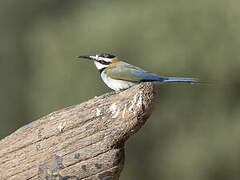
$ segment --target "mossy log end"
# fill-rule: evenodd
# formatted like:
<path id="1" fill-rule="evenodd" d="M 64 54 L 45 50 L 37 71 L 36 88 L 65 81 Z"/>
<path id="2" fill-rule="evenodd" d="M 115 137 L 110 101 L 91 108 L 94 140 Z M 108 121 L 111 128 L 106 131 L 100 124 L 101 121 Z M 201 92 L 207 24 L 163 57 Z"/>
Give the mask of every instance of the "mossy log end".
<path id="1" fill-rule="evenodd" d="M 33 180 L 37 179 L 48 180 L 69 180 L 92 179 L 118 179 L 123 168 L 124 162 L 124 143 L 131 135 L 137 132 L 151 114 L 155 95 L 154 86 L 150 83 L 142 83 L 124 91 L 107 93 L 101 96 L 93 98 L 86 102 L 59 110 L 37 120 L 19 129 L 10 135 L 0 141 L 0 180 Z"/>

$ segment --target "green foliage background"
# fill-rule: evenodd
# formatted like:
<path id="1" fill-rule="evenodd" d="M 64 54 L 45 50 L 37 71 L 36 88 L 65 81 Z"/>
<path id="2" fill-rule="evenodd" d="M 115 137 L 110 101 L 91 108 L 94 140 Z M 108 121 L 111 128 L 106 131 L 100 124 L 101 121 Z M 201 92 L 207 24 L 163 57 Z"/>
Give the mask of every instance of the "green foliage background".
<path id="1" fill-rule="evenodd" d="M 1 84 L 0 93 L 0 138 L 3 138 L 18 128 L 47 114 L 58 109 L 82 102 L 111 90 L 106 87 L 101 80 L 98 72 L 91 62 L 75 59 L 76 55 L 93 55 L 97 53 L 106 52 L 116 55 L 132 64 L 162 75 L 198 77 L 213 83 L 196 85 L 166 85 L 159 87 L 159 93 L 154 113 L 141 130 L 127 142 L 125 167 L 121 177 L 122 180 L 142 179 L 215 180 L 226 179 L 231 180 L 240 179 L 240 85 L 239 81 L 240 77 L 240 1 L 228 0 L 204 0 L 200 1 L 188 0 L 134 0 L 130 1 L 90 0 L 69 1 L 45 0 L 34 1 L 26 0 L 8 0 L 0 2 L 0 80 Z"/>

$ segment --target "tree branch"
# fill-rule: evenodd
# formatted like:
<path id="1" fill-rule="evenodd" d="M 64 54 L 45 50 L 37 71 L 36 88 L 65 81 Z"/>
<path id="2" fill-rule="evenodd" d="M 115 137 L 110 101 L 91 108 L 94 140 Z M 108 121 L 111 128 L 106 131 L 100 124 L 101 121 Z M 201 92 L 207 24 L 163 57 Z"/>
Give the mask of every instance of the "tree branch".
<path id="1" fill-rule="evenodd" d="M 150 83 L 143 83 L 124 91 L 108 93 L 90 100 L 81 104 L 72 106 L 52 113 L 19 129 L 15 132 L 0 141 L 0 179 L 14 180 L 25 179 L 31 180 L 40 179 L 51 180 L 60 179 L 64 180 L 93 179 L 118 179 L 124 164 L 124 142 L 142 126 L 151 113 L 155 94 L 153 85 Z"/>

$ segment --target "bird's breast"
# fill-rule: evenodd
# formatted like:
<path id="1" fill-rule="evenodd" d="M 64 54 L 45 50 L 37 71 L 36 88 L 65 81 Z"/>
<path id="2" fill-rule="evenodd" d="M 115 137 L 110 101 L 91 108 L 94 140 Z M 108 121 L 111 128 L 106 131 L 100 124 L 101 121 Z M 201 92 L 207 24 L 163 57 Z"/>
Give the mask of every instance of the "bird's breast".
<path id="1" fill-rule="evenodd" d="M 121 80 L 110 78 L 112 77 L 107 76 L 105 72 L 104 71 L 101 73 L 101 77 L 105 84 L 110 88 L 116 91 L 126 89 L 131 87 L 132 86 L 138 84 L 133 82 Z"/>

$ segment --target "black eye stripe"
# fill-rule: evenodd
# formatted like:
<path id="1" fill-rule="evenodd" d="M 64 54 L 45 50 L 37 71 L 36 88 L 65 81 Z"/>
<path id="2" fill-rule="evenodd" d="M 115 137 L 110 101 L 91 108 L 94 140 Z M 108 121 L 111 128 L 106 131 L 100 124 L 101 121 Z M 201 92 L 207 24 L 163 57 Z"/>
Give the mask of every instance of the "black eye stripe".
<path id="1" fill-rule="evenodd" d="M 98 62 L 104 65 L 109 65 L 111 63 L 103 60 L 101 60 L 99 61 Z"/>

